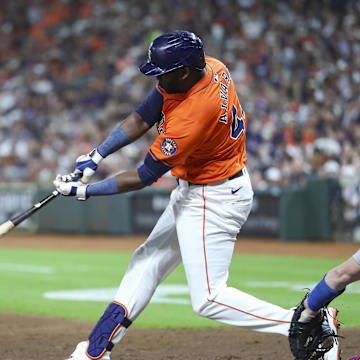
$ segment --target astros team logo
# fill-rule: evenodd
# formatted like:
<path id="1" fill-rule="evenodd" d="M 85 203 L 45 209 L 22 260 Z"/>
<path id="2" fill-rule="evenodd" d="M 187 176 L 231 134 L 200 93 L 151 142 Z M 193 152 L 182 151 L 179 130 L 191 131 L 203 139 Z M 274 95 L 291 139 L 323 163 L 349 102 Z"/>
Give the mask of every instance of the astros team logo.
<path id="1" fill-rule="evenodd" d="M 177 150 L 177 146 L 175 141 L 173 139 L 169 138 L 164 138 L 161 143 L 161 149 L 163 153 L 167 156 L 171 156 L 175 154 Z"/>

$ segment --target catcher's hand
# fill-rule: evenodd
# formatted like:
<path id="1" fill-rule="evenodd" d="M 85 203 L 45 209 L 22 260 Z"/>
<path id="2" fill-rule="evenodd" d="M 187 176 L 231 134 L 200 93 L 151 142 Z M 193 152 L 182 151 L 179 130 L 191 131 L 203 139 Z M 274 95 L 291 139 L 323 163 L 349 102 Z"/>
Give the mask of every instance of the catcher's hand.
<path id="1" fill-rule="evenodd" d="M 289 335 L 289 339 L 290 349 L 296 360 L 310 360 L 323 359 L 324 354 L 330 350 L 333 346 L 333 333 L 326 320 L 322 309 L 317 316 L 308 322 L 299 322 L 300 315 L 305 308 L 303 299 L 294 312 L 290 326 Z"/>

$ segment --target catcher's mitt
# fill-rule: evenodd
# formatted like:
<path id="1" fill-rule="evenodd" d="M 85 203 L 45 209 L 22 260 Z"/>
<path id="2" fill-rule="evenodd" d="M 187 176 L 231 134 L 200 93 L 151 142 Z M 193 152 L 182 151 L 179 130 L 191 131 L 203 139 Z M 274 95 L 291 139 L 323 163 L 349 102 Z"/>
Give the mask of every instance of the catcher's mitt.
<path id="1" fill-rule="evenodd" d="M 295 310 L 292 319 L 289 332 L 289 339 L 290 349 L 296 360 L 310 360 L 323 359 L 324 354 L 330 350 L 333 346 L 333 333 L 326 320 L 326 315 L 322 309 L 315 318 L 308 322 L 300 322 L 298 321 L 303 310 L 305 309 L 304 304 L 305 297 Z"/>

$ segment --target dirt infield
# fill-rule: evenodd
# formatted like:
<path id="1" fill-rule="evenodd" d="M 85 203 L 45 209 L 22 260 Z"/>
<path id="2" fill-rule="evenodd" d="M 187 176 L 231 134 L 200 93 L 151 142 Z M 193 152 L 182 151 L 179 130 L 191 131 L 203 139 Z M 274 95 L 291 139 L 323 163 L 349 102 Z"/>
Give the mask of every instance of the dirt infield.
<path id="1" fill-rule="evenodd" d="M 113 349 L 112 360 L 231 360 L 288 360 L 292 358 L 288 349 L 287 338 L 282 336 L 250 332 L 236 328 L 200 329 L 144 329 L 130 328 L 123 342 Z M 27 316 L 4 313 L 0 313 L 0 347 L 2 360 L 62 360 L 73 351 L 75 344 L 80 340 L 85 339 L 92 328 L 92 324 L 75 321 L 54 319 L 35 316 Z M 342 341 L 343 353 L 343 360 L 359 351 L 356 341 L 360 334 L 358 330 L 345 329 L 342 333 L 345 337 Z"/>
<path id="2" fill-rule="evenodd" d="M 145 236 L 125 236 L 121 237 L 113 236 L 89 236 L 55 235 L 23 235 L 16 233 L 12 233 L 1 239 L 0 243 L 0 247 L 39 248 L 47 249 L 82 250 L 95 250 L 132 251 L 145 240 Z M 322 242 L 282 242 L 277 240 L 244 238 L 240 237 L 235 246 L 235 253 L 241 253 L 291 255 L 298 255 L 322 257 L 346 257 L 350 256 L 359 249 L 360 244 L 346 243 Z"/>
<path id="3" fill-rule="evenodd" d="M 144 329 L 130 328 L 124 341 L 114 349 L 112 359 L 117 360 L 131 359 L 136 360 L 229 360 L 241 359 L 254 360 L 288 360 L 292 358 L 288 348 L 287 340 L 284 336 L 257 333 L 235 328 L 205 329 Z M 23 315 L 0 312 L 0 347 L 2 360 L 61 360 L 71 353 L 77 342 L 86 338 L 93 325 L 92 323 L 46 317 Z M 143 241 L 143 237 L 130 238 L 106 237 L 36 236 L 12 235 L 1 239 L 1 247 L 21 247 L 53 249 L 110 250 L 132 250 Z M 359 245 L 353 244 L 315 243 L 284 243 L 276 241 L 240 239 L 236 246 L 236 252 L 247 253 L 298 255 L 332 257 L 348 257 L 358 249 Z M 346 360 L 352 355 L 360 353 L 360 348 L 357 342 L 360 335 L 360 329 L 343 329 L 339 334 L 345 337 L 341 341 L 343 352 L 342 358 Z"/>

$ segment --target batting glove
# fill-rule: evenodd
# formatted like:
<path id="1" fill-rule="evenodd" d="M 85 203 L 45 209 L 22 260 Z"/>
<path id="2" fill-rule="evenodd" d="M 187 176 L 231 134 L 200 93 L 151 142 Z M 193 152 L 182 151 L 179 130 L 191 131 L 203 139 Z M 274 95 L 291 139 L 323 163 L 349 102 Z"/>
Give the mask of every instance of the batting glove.
<path id="1" fill-rule="evenodd" d="M 64 182 L 72 182 L 80 180 L 82 183 L 87 184 L 92 176 L 98 168 L 98 164 L 104 159 L 97 150 L 95 147 L 89 154 L 79 156 L 76 160 L 76 164 L 73 172 L 67 175 L 62 175 L 61 180 Z"/>
<path id="2" fill-rule="evenodd" d="M 73 182 L 64 182 L 62 179 L 63 175 L 62 177 L 59 173 L 55 179 L 53 183 L 55 186 L 58 192 L 65 196 L 76 196 L 78 200 L 83 200 L 83 201 L 87 199 L 86 190 L 88 185 L 84 184 L 83 183 L 78 181 L 77 182 L 71 181 Z"/>

